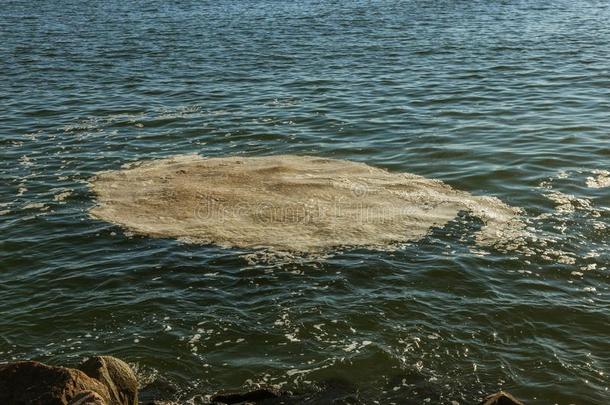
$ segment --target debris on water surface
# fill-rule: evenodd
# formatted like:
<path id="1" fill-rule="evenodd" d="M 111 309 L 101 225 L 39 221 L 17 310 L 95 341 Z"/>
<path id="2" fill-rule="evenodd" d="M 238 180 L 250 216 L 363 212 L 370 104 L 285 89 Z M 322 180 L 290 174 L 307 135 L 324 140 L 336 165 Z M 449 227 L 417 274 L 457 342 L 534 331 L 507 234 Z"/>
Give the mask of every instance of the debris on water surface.
<path id="1" fill-rule="evenodd" d="M 194 243 L 253 249 L 265 249 L 277 252 L 322 252 L 341 247 L 360 247 L 390 250 L 401 243 L 422 239 L 434 227 L 442 227 L 464 210 L 483 222 L 476 236 L 477 243 L 486 246 L 511 243 L 522 231 L 518 210 L 493 197 L 477 196 L 457 190 L 442 182 L 407 173 L 394 173 L 357 162 L 308 156 L 280 155 L 257 157 L 236 157 L 206 158 L 196 155 L 182 155 L 163 159 L 136 163 L 119 170 L 101 172 L 91 180 L 91 187 L 97 198 L 97 205 L 90 210 L 92 216 L 121 226 L 141 235 L 175 238 Z"/>

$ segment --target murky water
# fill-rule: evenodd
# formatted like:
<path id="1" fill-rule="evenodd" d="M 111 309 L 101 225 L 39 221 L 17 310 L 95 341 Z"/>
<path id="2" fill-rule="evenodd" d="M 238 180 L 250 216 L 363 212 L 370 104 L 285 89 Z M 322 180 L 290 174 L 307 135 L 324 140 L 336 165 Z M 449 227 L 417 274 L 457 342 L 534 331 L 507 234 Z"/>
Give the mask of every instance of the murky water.
<path id="1" fill-rule="evenodd" d="M 296 390 L 314 389 L 329 379 L 343 379 L 366 402 L 423 403 L 470 403 L 484 393 L 504 388 L 533 404 L 606 404 L 610 399 L 610 247 L 610 191 L 608 180 L 610 140 L 610 6 L 604 2 L 393 1 L 215 2 L 5 2 L 0 7 L 0 340 L 0 361 L 29 358 L 55 363 L 75 363 L 89 354 L 112 353 L 138 366 L 143 376 L 164 375 L 178 385 L 185 397 L 264 382 Z M 520 250 L 480 248 L 474 238 L 481 224 L 467 212 L 422 239 L 390 252 L 350 248 L 324 258 L 279 263 L 248 259 L 256 252 L 138 236 L 88 215 L 94 199 L 87 182 L 95 173 L 140 160 L 194 153 L 209 157 L 296 154 L 358 161 L 393 172 L 406 172 L 437 179 L 473 195 L 494 197 L 521 209 L 531 236 Z"/>

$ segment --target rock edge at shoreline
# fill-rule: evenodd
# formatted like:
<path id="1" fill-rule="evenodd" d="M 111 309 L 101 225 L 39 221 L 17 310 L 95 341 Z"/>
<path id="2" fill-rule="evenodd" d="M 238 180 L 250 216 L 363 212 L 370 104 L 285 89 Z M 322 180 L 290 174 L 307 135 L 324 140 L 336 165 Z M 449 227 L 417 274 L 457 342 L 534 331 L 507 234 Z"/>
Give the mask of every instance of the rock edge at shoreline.
<path id="1" fill-rule="evenodd" d="M 47 365 L 36 361 L 20 361 L 0 365 L 0 404 L 7 405 L 139 405 L 179 405 L 173 400 L 161 396 L 159 392 L 172 390 L 159 387 L 154 383 L 141 390 L 135 374 L 128 364 L 121 360 L 111 356 L 93 356 L 75 368 L 70 368 Z M 359 399 L 349 395 L 333 399 L 325 398 L 329 393 L 322 392 L 315 394 L 296 394 L 270 387 L 260 387 L 249 391 L 220 392 L 211 396 L 210 400 L 212 404 L 270 405 L 275 404 L 360 404 Z M 500 391 L 484 398 L 478 405 L 525 405 L 510 394 Z"/>

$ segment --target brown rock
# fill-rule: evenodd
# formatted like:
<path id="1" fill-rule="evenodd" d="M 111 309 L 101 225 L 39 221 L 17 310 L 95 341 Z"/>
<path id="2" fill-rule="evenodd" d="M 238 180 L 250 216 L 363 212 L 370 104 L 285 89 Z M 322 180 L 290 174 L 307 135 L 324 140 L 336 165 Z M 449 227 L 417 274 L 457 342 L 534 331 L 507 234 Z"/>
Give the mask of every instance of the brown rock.
<path id="1" fill-rule="evenodd" d="M 98 380 L 104 384 L 107 388 L 113 405 L 137 405 L 138 401 L 138 384 L 137 379 L 134 373 L 127 363 L 111 356 L 96 356 L 89 359 L 79 366 L 80 370 L 90 377 Z"/>
<path id="2" fill-rule="evenodd" d="M 68 405 L 81 391 L 92 391 L 102 400 L 105 405 L 110 403 L 110 395 L 106 387 L 99 381 L 90 377 L 81 371 L 69 368 L 48 366 L 34 361 L 25 361 L 0 365 L 0 404 L 23 405 Z"/>
<path id="3" fill-rule="evenodd" d="M 92 391 L 83 391 L 78 394 L 70 401 L 69 405 L 107 405 L 103 398 L 98 394 Z"/>
<path id="4" fill-rule="evenodd" d="M 479 404 L 482 405 L 524 405 L 524 403 L 518 400 L 509 393 L 502 391 L 489 395 Z"/>

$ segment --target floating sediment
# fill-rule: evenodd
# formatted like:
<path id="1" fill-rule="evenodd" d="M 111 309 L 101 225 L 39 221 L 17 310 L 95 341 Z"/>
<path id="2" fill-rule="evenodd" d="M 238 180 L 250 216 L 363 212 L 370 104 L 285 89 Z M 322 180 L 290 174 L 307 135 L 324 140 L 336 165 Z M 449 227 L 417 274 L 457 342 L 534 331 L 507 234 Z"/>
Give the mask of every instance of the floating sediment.
<path id="1" fill-rule="evenodd" d="M 473 195 L 454 189 L 443 182 L 408 173 L 394 173 L 359 162 L 307 156 L 283 155 L 256 157 L 236 157 L 206 158 L 196 155 L 182 155 L 169 158 L 135 163 L 118 170 L 102 172 L 90 180 L 98 203 L 89 211 L 93 217 L 117 224 L 137 234 L 180 239 L 189 242 L 252 249 L 267 249 L 280 252 L 322 252 L 341 247 L 359 247 L 388 250 L 402 243 L 421 239 L 435 227 L 442 227 L 464 210 L 483 222 L 475 237 L 480 245 L 508 244 L 521 232 L 519 210 L 494 197 Z"/>

